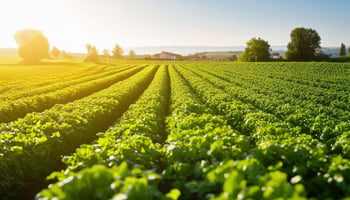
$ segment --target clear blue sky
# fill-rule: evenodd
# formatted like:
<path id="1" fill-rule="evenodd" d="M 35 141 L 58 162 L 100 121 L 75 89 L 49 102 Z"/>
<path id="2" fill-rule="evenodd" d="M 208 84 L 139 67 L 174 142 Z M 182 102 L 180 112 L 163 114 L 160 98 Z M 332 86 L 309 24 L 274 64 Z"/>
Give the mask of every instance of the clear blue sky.
<path id="1" fill-rule="evenodd" d="M 340 46 L 341 41 L 350 46 L 350 0 L 230 0 L 34 0 L 30 1 L 22 0 L 0 0 L 0 47 L 17 47 L 12 35 L 17 31 L 26 28 L 33 28 L 41 30 L 48 38 L 51 45 L 67 51 L 85 51 L 85 44 L 89 43 L 101 50 L 105 48 L 111 49 L 116 43 L 124 47 L 175 45 L 226 46 L 243 46 L 251 37 L 260 37 L 266 40 L 272 45 L 286 45 L 290 40 L 290 31 L 296 27 L 314 28 L 321 37 L 321 46 Z"/>

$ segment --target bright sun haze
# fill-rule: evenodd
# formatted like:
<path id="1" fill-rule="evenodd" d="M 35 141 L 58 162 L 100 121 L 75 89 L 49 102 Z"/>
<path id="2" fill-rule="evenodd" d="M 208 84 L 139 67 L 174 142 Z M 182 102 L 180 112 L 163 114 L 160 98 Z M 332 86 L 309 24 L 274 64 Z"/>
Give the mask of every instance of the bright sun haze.
<path id="1" fill-rule="evenodd" d="M 124 47 L 171 45 L 218 46 L 244 46 L 246 41 L 253 37 L 261 37 L 269 41 L 271 45 L 285 45 L 289 42 L 291 30 L 296 27 L 303 27 L 316 29 L 322 38 L 321 45 L 326 46 L 338 46 L 341 42 L 350 43 L 349 33 L 350 29 L 347 25 L 350 20 L 348 12 L 350 8 L 350 1 L 339 0 L 335 3 L 330 1 L 307 1 L 301 0 L 291 1 L 268 0 L 264 1 L 252 0 L 245 1 L 225 0 L 218 1 L 210 0 L 199 1 L 195 0 L 179 0 L 175 1 L 153 0 L 146 1 L 142 0 L 33 0 L 29 1 L 23 0 L 0 0 L 0 16 L 2 23 L 0 27 L 0 47 L 17 47 L 13 37 L 16 31 L 29 28 L 41 30 L 47 37 L 51 46 L 55 46 L 66 51 L 79 52 L 85 52 L 85 44 L 89 43 L 96 46 L 100 50 L 106 48 L 111 49 L 116 43 Z"/>

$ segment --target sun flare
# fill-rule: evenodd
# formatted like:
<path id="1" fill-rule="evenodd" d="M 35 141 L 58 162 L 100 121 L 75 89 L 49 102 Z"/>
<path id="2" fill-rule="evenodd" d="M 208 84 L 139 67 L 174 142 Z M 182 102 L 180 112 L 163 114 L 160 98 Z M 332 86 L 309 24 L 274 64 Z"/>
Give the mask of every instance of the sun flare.
<path id="1" fill-rule="evenodd" d="M 0 17 L 4 23 L 0 27 L 0 34 L 1 32 L 0 42 L 1 46 L 12 47 L 18 47 L 13 37 L 16 32 L 23 29 L 36 29 L 42 31 L 48 38 L 51 46 L 57 46 L 61 48 L 67 48 L 70 50 L 74 50 L 78 47 L 70 44 L 75 43 L 71 40 L 79 41 L 79 37 L 81 40 L 80 45 L 82 46 L 89 40 L 79 35 L 83 35 L 80 25 L 73 15 L 72 17 L 71 12 L 64 1 L 38 0 L 29 1 L 13 0 L 0 1 Z"/>

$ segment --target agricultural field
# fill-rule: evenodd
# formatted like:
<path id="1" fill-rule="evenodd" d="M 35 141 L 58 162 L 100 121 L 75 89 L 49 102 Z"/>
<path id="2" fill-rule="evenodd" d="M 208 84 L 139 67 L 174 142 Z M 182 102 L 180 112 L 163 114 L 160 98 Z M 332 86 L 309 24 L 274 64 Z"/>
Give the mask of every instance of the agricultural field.
<path id="1" fill-rule="evenodd" d="M 76 62 L 50 63 L 39 65 L 0 64 L 0 199 L 197 199 L 227 200 L 233 199 L 350 199 L 350 65 L 333 63 L 289 63 L 191 62 L 151 61 L 124 61 L 105 64 L 88 64 Z"/>

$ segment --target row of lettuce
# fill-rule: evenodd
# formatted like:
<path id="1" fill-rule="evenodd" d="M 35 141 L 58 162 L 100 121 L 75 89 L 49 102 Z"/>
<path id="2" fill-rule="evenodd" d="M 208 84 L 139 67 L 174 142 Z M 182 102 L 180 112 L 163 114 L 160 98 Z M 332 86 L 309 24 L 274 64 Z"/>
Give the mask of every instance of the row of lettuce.
<path id="1" fill-rule="evenodd" d="M 273 67 L 264 71 L 256 65 L 257 73 L 238 67 L 222 65 L 217 66 L 188 64 L 182 65 L 143 67 L 135 75 L 92 95 L 65 105 L 57 105 L 44 112 L 28 114 L 25 118 L 5 124 L 0 124 L 1 140 L 0 169 L 7 172 L 0 176 L 0 191 L 5 199 L 17 198 L 31 188 L 31 183 L 40 180 L 49 173 L 63 167 L 64 170 L 52 173 L 49 178 L 56 182 L 36 195 L 36 199 L 231 199 L 288 199 L 327 198 L 338 199 L 349 197 L 350 177 L 350 138 L 348 109 L 325 102 L 321 103 L 314 100 L 323 92 L 339 91 L 332 101 L 347 102 L 346 96 L 338 86 L 342 80 L 330 79 L 320 75 L 322 84 L 316 85 L 288 80 L 277 75 L 281 70 L 273 71 Z M 331 87 L 323 87 L 325 81 L 333 82 Z M 304 73 L 314 72 L 313 67 L 305 69 Z M 306 90 L 306 95 L 295 95 L 303 93 L 297 90 Z M 61 156 L 71 154 L 62 159 L 64 166 L 60 163 Z M 294 77 L 293 71 L 288 68 L 290 76 Z M 309 94 L 317 96 L 310 99 Z"/>
<path id="2" fill-rule="evenodd" d="M 37 78 L 33 77 L 28 80 L 22 81 L 25 83 L 20 84 L 16 87 L 11 85 L 8 86 L 9 90 L 5 92 L 0 92 L 0 100 L 2 101 L 9 100 L 13 100 L 21 98 L 26 97 L 43 94 L 65 88 L 70 86 L 75 85 L 86 82 L 95 80 L 100 78 L 109 76 L 127 69 L 133 66 L 121 66 L 117 68 L 110 67 L 107 69 L 103 68 L 99 69 L 97 68 L 88 73 L 84 73 L 77 71 L 81 73 L 79 74 L 69 75 L 62 77 L 62 75 L 56 78 L 54 77 L 47 77 L 47 79 L 41 80 Z"/>
<path id="3" fill-rule="evenodd" d="M 304 85 L 299 83 L 292 83 L 288 81 L 282 81 L 269 78 L 263 78 L 255 76 L 251 78 L 246 76 L 236 76 L 232 77 L 223 73 L 213 70 L 213 68 L 203 68 L 195 69 L 195 67 L 190 70 L 233 96 L 243 102 L 248 103 L 259 110 L 274 116 L 274 121 L 282 121 L 288 123 L 290 127 L 297 127 L 301 128 L 301 132 L 311 135 L 326 144 L 331 153 L 339 153 L 348 158 L 350 154 L 348 143 L 345 138 L 349 137 L 350 125 L 350 98 L 349 91 L 337 91 L 333 89 L 328 89 Z M 236 117 L 242 118 L 242 115 L 236 114 Z M 229 70 L 233 71 L 234 67 Z"/>
<path id="4" fill-rule="evenodd" d="M 261 105 L 249 99 L 250 95 L 254 95 L 254 88 L 248 86 L 241 91 L 242 85 L 235 84 L 227 77 L 220 77 L 223 73 L 214 72 L 212 67 L 189 65 L 175 65 L 170 67 L 163 66 L 158 70 L 152 82 L 142 95 L 117 122 L 91 144 L 83 145 L 70 156 L 63 158 L 67 169 L 52 174 L 50 178 L 57 178 L 58 182 L 51 185 L 37 194 L 36 199 L 137 199 L 273 199 L 342 198 L 349 197 L 350 160 L 343 144 L 342 151 L 336 152 L 330 145 L 313 133 L 305 131 L 301 124 L 282 119 L 288 118 L 288 112 L 281 116 L 266 109 Z M 343 135 L 349 132 L 344 124 L 349 118 L 332 119 L 330 120 L 344 120 L 335 129 Z M 261 95 L 255 89 L 256 98 L 266 101 L 279 100 L 273 96 Z M 298 105 L 289 103 L 291 107 Z M 247 95 L 241 95 L 244 90 Z M 302 112 L 306 110 L 295 110 Z M 349 142 L 345 137 L 344 141 Z"/>
<path id="5" fill-rule="evenodd" d="M 346 188 L 350 179 L 349 155 L 346 150 L 346 142 L 349 143 L 349 140 L 344 139 L 343 151 L 340 155 L 321 140 L 309 134 L 305 134 L 300 127 L 282 119 L 270 113 L 264 112 L 264 108 L 250 103 L 245 99 L 236 97 L 237 91 L 228 85 L 225 87 L 218 85 L 214 88 L 214 84 L 208 81 L 208 74 L 202 74 L 202 78 L 191 70 L 181 68 L 187 79 L 201 97 L 210 105 L 217 108 L 218 112 L 225 116 L 231 126 L 248 136 L 255 147 L 251 149 L 251 155 L 261 161 L 264 166 L 272 169 L 276 168 L 286 173 L 291 180 L 299 180 L 307 189 L 308 196 L 316 196 L 320 198 L 350 196 Z M 341 126 L 345 123 L 349 123 L 349 117 L 346 122 L 340 123 L 338 131 L 344 135 L 349 134 L 348 126 Z M 226 83 L 223 79 L 215 83 Z M 215 78 L 210 76 L 212 81 Z M 207 90 L 212 87 L 212 91 Z"/>
<path id="6" fill-rule="evenodd" d="M 295 198 L 302 197 L 305 193 L 303 186 L 299 184 L 293 185 L 287 181 L 287 176 L 284 172 L 267 171 L 256 158 L 248 158 L 250 143 L 248 138 L 228 126 L 226 120 L 207 107 L 198 97 L 179 73 L 173 67 L 169 67 L 169 76 L 167 67 L 161 67 L 153 81 L 136 103 L 132 105 L 116 124 L 103 134 L 91 145 L 83 145 L 71 156 L 64 159 L 68 169 L 55 173 L 51 177 L 58 177 L 60 182 L 52 185 L 37 195 L 36 199 L 85 199 L 140 199 L 202 199 L 206 198 L 217 199 L 231 199 L 243 194 L 245 198 L 261 198 L 270 199 L 276 197 L 286 197 Z M 166 118 L 167 99 L 169 88 L 169 77 L 171 85 L 170 111 Z M 165 118 L 167 126 L 165 131 L 162 122 Z M 272 188 L 268 191 L 259 190 L 266 187 Z M 165 137 L 163 133 L 169 133 Z"/>
<path id="7" fill-rule="evenodd" d="M 250 75 L 273 78 L 283 80 L 289 82 L 293 82 L 316 87 L 336 89 L 337 90 L 349 90 L 350 83 L 349 72 L 349 65 L 345 64 L 333 63 L 315 63 L 299 62 L 295 63 L 291 62 L 292 63 L 232 63 L 216 65 L 217 64 L 212 64 L 212 67 L 225 71 L 232 73 L 240 74 L 245 76 Z"/>
<path id="8" fill-rule="evenodd" d="M 36 73 L 19 73 L 18 75 L 13 73 L 6 77 L 8 79 L 0 80 L 0 91 L 1 99 L 3 99 L 4 95 L 12 93 L 19 91 L 24 91 L 29 89 L 37 88 L 64 81 L 69 80 L 79 79 L 85 76 L 88 76 L 99 73 L 109 70 L 109 67 L 102 67 L 97 65 L 93 66 L 87 65 L 89 66 L 83 65 L 85 66 L 72 64 L 70 67 L 75 68 L 75 70 L 68 70 L 68 72 L 61 73 L 57 73 L 57 71 L 51 75 L 41 74 L 40 71 Z M 50 72 L 54 69 L 46 69 L 46 73 Z M 21 70 L 18 71 L 21 72 Z M 42 69 L 37 69 L 40 70 Z"/>
<path id="9" fill-rule="evenodd" d="M 0 123 L 0 169 L 3 173 L 0 174 L 0 192 L 3 199 L 19 199 L 35 188 L 35 184 L 37 184 L 44 180 L 47 175 L 56 170 L 62 168 L 61 156 L 70 154 L 81 144 L 91 142 L 96 136 L 97 132 L 104 131 L 127 109 L 129 105 L 135 101 L 151 81 L 158 66 L 143 67 L 141 66 L 127 71 L 117 73 L 114 78 L 115 81 L 125 79 L 125 80 L 118 82 L 107 88 L 81 99 L 65 104 L 58 104 L 49 109 L 39 113 L 34 112 L 28 114 L 23 118 L 7 123 Z M 98 87 L 97 83 L 92 82 L 91 87 Z"/>
<path id="10" fill-rule="evenodd" d="M 9 122 L 15 120 L 20 117 L 24 117 L 27 113 L 36 112 L 40 112 L 46 109 L 50 108 L 56 104 L 64 104 L 84 97 L 110 86 L 116 82 L 123 80 L 129 77 L 142 69 L 145 66 L 136 66 L 138 67 L 127 66 L 94 75 L 86 76 L 75 79 L 70 79 L 63 81 L 29 89 L 11 92 L 11 93 L 0 94 L 1 103 L 0 104 L 0 122 Z"/>

